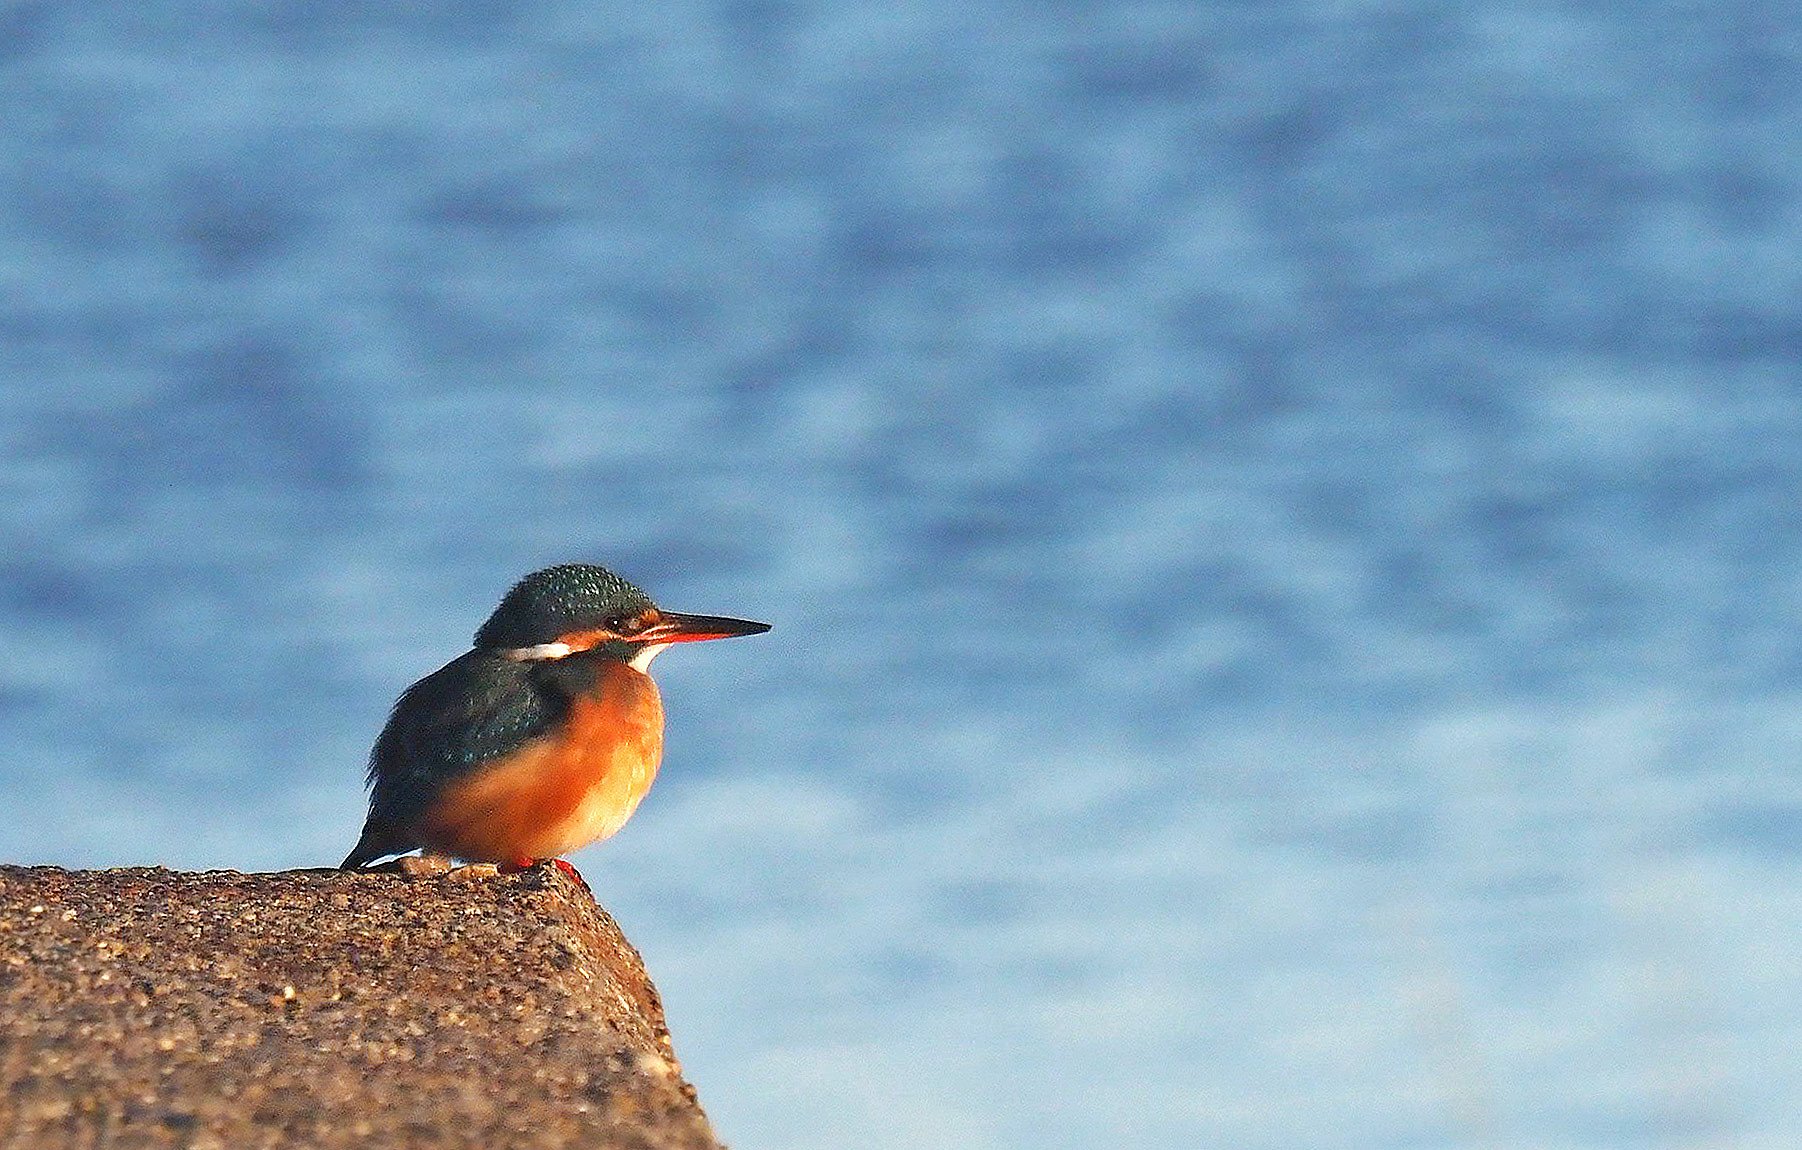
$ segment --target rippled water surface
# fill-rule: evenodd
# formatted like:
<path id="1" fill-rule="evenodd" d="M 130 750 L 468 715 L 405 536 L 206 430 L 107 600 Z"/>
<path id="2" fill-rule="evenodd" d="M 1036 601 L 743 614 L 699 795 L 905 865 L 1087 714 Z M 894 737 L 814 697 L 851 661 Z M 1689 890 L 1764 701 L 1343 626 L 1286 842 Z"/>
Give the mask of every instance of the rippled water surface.
<path id="1" fill-rule="evenodd" d="M 277 868 L 336 862 L 360 825 L 362 757 L 397 691 L 455 654 L 513 577 L 553 560 L 605 561 L 675 608 L 771 619 L 769 636 L 675 652 L 657 663 L 671 717 L 664 776 L 625 832 L 576 858 L 658 975 L 686 1066 L 725 1137 L 739 1147 L 1790 1147 L 1802 1140 L 1802 793 L 1802 530 L 1802 45 L 1790 5 L 908 3 L 444 4 L 401 15 L 327 4 L 0 5 L 0 643 L 0 858 L 35 862 Z"/>

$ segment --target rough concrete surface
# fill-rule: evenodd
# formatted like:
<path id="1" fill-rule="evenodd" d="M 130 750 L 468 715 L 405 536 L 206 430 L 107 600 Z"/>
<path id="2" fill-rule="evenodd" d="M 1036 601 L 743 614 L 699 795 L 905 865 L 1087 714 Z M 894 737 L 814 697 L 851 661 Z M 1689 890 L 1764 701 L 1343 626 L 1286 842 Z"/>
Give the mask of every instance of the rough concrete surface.
<path id="1" fill-rule="evenodd" d="M 718 1146 L 672 1053 L 660 1003 L 638 955 L 613 922 L 575 883 L 546 867 L 507 877 L 436 877 L 306 871 L 268 874 L 0 867 L 0 1150 L 127 1147 L 493 1147 L 714 1148 Z"/>

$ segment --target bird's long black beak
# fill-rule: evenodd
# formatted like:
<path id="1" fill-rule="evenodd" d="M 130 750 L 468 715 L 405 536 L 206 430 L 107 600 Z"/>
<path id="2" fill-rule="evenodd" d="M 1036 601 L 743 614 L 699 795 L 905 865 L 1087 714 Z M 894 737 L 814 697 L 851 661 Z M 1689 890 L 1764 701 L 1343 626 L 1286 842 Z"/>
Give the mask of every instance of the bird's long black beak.
<path id="1" fill-rule="evenodd" d="M 676 643 L 719 639 L 764 633 L 771 629 L 771 624 L 728 617 L 685 614 L 660 610 L 657 622 L 630 637 L 636 643 Z"/>

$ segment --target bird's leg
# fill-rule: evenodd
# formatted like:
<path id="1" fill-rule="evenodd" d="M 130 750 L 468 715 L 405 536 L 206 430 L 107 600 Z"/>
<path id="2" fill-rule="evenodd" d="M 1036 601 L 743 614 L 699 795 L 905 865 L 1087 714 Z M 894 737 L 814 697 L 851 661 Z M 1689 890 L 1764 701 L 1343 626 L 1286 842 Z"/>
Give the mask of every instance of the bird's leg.
<path id="1" fill-rule="evenodd" d="M 543 864 L 549 864 L 569 878 L 586 894 L 593 899 L 593 892 L 580 873 L 573 865 L 563 858 L 537 859 L 521 856 L 507 863 L 495 864 L 486 864 L 494 867 L 494 872 L 503 875 L 523 873 Z"/>

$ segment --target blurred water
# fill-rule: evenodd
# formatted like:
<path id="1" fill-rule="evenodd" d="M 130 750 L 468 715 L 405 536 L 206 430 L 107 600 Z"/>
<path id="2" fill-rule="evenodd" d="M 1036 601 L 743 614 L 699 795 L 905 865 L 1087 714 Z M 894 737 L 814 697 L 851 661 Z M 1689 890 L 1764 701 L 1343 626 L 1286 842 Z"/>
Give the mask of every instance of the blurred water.
<path id="1" fill-rule="evenodd" d="M 1793 4 L 1061 4 L 445 4 L 399 13 L 323 4 L 150 3 L 124 8 L 0 4 L 0 617 L 0 856 L 13 861 L 271 868 L 335 862 L 360 825 L 360 762 L 395 693 L 454 654 L 514 576 L 552 560 L 606 561 L 674 607 L 771 619 L 771 635 L 662 659 L 671 748 L 656 792 L 617 840 L 577 858 L 658 975 L 685 1063 L 735 1146 L 1792 1147 L 1802 1138 L 1802 859 L 1802 642 L 1798 638 L 1802 406 L 1802 43 Z"/>

